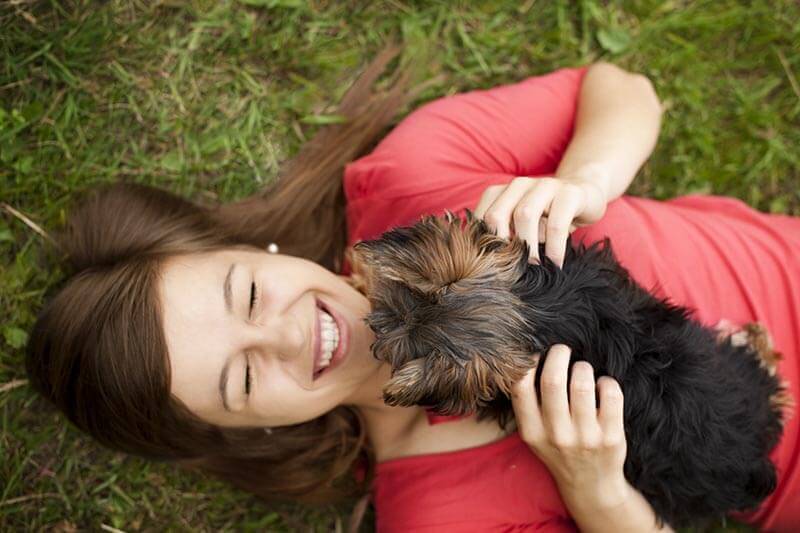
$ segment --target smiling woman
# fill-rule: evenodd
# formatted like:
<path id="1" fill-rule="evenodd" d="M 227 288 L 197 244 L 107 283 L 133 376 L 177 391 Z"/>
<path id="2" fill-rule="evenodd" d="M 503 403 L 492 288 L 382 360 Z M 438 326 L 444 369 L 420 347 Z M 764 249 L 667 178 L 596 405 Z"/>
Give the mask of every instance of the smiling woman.
<path id="1" fill-rule="evenodd" d="M 574 236 L 600 242 L 607 233 L 621 262 L 644 286 L 662 286 L 714 324 L 724 313 L 737 322 L 763 322 L 790 363 L 778 370 L 794 384 L 797 334 L 792 331 L 800 265 L 777 257 L 775 249 L 800 258 L 799 220 L 762 215 L 726 198 L 687 198 L 664 202 L 621 196 L 655 145 L 662 108 L 649 80 L 607 64 L 563 69 L 509 85 L 443 98 L 425 105 L 402 121 L 366 156 L 353 160 L 377 138 L 402 99 L 402 75 L 384 96 L 370 97 L 372 82 L 393 55 L 382 53 L 344 98 L 340 112 L 348 121 L 319 131 L 266 194 L 211 210 L 147 186 L 119 185 L 94 192 L 70 218 L 63 243 L 75 273 L 39 316 L 28 347 L 28 370 L 33 384 L 78 426 L 112 448 L 204 469 L 265 498 L 326 502 L 372 488 L 378 529 L 386 531 L 610 530 L 663 530 L 645 496 L 629 484 L 623 411 L 622 391 L 614 380 L 578 364 L 569 378 L 569 348 L 552 346 L 535 392 L 533 379 L 518 383 L 514 414 L 521 431 L 472 416 L 441 422 L 420 407 L 388 407 L 380 397 L 391 370 L 371 357 L 372 335 L 363 320 L 370 310 L 356 263 L 346 264 L 346 247 L 421 216 L 482 206 L 486 221 L 503 237 L 511 232 L 531 243 L 543 241 L 547 258 L 564 251 L 572 224 L 584 226 Z M 780 475 L 772 499 L 748 519 L 767 528 L 797 520 L 787 509 L 794 508 L 797 423 L 790 422 L 774 457 Z M 450 269 L 406 259 L 425 283 Z M 643 465 L 669 476 L 681 456 L 666 454 Z M 403 311 L 401 330 L 415 334 L 420 322 Z M 762 281 L 762 288 L 743 287 L 742 278 Z M 267 252 L 270 242 L 279 242 L 284 255 Z M 475 316 L 491 328 L 494 317 Z M 681 256 L 689 271 L 674 263 Z"/>
<path id="2" fill-rule="evenodd" d="M 341 277 L 308 260 L 242 247 L 172 258 L 162 267 L 159 288 L 162 317 L 169 356 L 172 394 L 202 419 L 222 427 L 275 427 L 304 423 L 339 406 L 367 403 L 372 377 L 382 365 L 370 355 L 371 334 L 361 319 L 369 310 L 368 302 Z M 337 330 L 341 332 L 337 351 L 332 350 Z M 254 299 L 257 294 L 269 295 Z"/>
<path id="3" fill-rule="evenodd" d="M 333 481 L 352 471 L 354 460 L 370 456 L 361 415 L 349 405 L 363 400 L 363 385 L 373 379 L 380 365 L 369 356 L 370 333 L 359 319 L 369 306 L 365 298 L 333 271 L 339 266 L 345 244 L 344 203 L 341 198 L 342 167 L 374 143 L 403 100 L 405 75 L 400 72 L 386 92 L 373 93 L 373 84 L 397 51 L 388 48 L 378 55 L 345 95 L 337 112 L 349 121 L 324 128 L 286 166 L 282 178 L 263 195 L 210 210 L 159 189 L 121 184 L 92 191 L 70 215 L 60 241 L 73 275 L 43 309 L 30 336 L 26 365 L 34 387 L 68 416 L 73 423 L 110 448 L 150 458 L 173 460 L 209 471 L 264 498 L 315 502 L 332 501 L 363 492 L 363 485 L 351 477 L 337 488 Z M 335 321 L 340 342 L 327 367 L 331 336 L 328 315 Z M 288 255 L 267 253 L 266 244 L 277 241 Z"/>

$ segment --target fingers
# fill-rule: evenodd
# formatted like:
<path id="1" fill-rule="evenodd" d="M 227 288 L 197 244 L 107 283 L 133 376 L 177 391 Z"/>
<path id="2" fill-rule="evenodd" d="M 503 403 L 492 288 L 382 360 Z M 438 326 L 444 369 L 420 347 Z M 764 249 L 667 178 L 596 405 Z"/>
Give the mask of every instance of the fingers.
<path id="1" fill-rule="evenodd" d="M 558 266 L 562 268 L 571 224 L 581 211 L 584 204 L 583 194 L 580 188 L 572 186 L 564 186 L 559 190 L 550 207 L 546 227 L 545 254 Z"/>
<path id="2" fill-rule="evenodd" d="M 597 408 L 595 394 L 595 383 L 593 367 L 587 362 L 580 361 L 573 364 L 570 385 L 570 404 L 573 424 L 581 441 L 586 444 L 596 444 L 600 436 L 600 428 L 598 421 Z"/>
<path id="3" fill-rule="evenodd" d="M 545 242 L 545 253 L 559 267 L 563 266 L 568 236 L 575 228 L 574 221 L 581 215 L 586 203 L 586 191 L 578 186 L 559 179 L 546 177 L 534 178 L 518 177 L 511 181 L 507 187 L 497 186 L 488 187 L 475 210 L 476 216 L 484 219 L 490 229 L 502 238 L 509 238 L 512 230 L 511 223 L 517 236 L 526 241 L 529 247 L 529 262 L 534 264 L 540 262 L 538 246 L 540 242 Z"/>
<path id="4" fill-rule="evenodd" d="M 475 216 L 480 219 L 485 219 L 485 214 L 488 209 L 494 202 L 499 195 L 506 189 L 506 185 L 494 185 L 486 188 L 474 211 Z"/>
<path id="5" fill-rule="evenodd" d="M 593 367 L 587 361 L 578 361 L 572 367 L 572 375 L 568 378 L 571 351 L 566 345 L 554 345 L 548 352 L 541 374 L 539 385 L 541 400 L 537 401 L 534 379 L 536 373 L 535 369 L 531 370 L 517 383 L 512 387 L 512 403 L 521 438 L 541 456 L 552 452 L 563 459 L 563 454 L 592 454 L 609 452 L 624 458 L 625 443 L 623 397 L 621 389 L 617 381 L 605 375 L 595 381 Z M 599 409 L 596 401 L 599 396 Z"/>
<path id="6" fill-rule="evenodd" d="M 535 390 L 534 381 L 535 379 L 536 367 L 527 372 L 523 378 L 512 386 L 511 401 L 517 423 L 518 431 L 523 441 L 530 443 L 539 442 L 543 433 L 541 414 Z"/>
<path id="7" fill-rule="evenodd" d="M 598 419 L 604 440 L 608 443 L 615 443 L 624 440 L 624 404 L 622 391 L 617 381 L 607 376 L 603 376 L 598 379 L 597 384 L 600 405 L 599 410 Z"/>
<path id="8" fill-rule="evenodd" d="M 542 242 L 540 228 L 544 213 L 549 208 L 560 185 L 554 180 L 542 178 L 532 187 L 524 195 L 513 210 L 514 225 L 517 235 L 529 244 L 529 263 L 539 263 L 538 243 Z"/>
<path id="9" fill-rule="evenodd" d="M 567 393 L 567 378 L 571 351 L 566 345 L 556 344 L 548 352 L 540 378 L 541 408 L 543 427 L 552 437 L 555 442 L 562 442 L 571 439 L 572 424 Z"/>
<path id="10" fill-rule="evenodd" d="M 482 217 L 489 227 L 498 236 L 506 239 L 510 237 L 510 225 L 513 213 L 520 200 L 525 194 L 530 186 L 531 178 L 514 178 L 509 184 L 501 193 L 495 196 L 494 200 L 486 210 Z"/>

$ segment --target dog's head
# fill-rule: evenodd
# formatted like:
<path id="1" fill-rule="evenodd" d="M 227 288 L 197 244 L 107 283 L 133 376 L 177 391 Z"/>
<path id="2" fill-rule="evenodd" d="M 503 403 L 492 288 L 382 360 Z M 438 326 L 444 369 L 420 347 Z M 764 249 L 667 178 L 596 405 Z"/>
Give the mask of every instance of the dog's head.
<path id="1" fill-rule="evenodd" d="M 428 217 L 413 226 L 392 230 L 376 240 L 360 243 L 354 248 L 353 269 L 363 277 L 364 288 L 373 308 L 366 321 L 377 337 L 372 347 L 375 357 L 392 365 L 392 378 L 384 389 L 384 400 L 391 405 L 425 405 L 443 414 L 462 414 L 479 410 L 502 393 L 508 396 L 511 387 L 534 363 L 531 350 L 534 344 L 523 316 L 523 304 L 511 290 L 527 270 L 527 247 L 523 241 L 501 239 L 490 232 L 484 222 L 468 213 L 465 220 L 449 214 L 444 218 Z"/>

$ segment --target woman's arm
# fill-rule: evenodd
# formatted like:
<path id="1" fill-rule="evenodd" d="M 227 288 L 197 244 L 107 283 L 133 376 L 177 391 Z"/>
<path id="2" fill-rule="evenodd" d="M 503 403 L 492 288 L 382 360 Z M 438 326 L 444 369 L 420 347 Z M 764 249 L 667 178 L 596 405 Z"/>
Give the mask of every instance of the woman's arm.
<path id="1" fill-rule="evenodd" d="M 513 222 L 515 231 L 529 242 L 545 242 L 547 255 L 560 265 L 568 234 L 575 226 L 593 223 L 602 218 L 607 203 L 623 194 L 654 147 L 660 125 L 661 106 L 649 80 L 643 76 L 628 73 L 612 65 L 600 63 L 591 67 L 586 74 L 580 91 L 575 132 L 553 178 L 518 178 L 509 185 L 487 189 L 475 212 L 505 235 Z M 548 467 L 573 518 L 583 532 L 671 531 L 668 525 L 659 526 L 653 509 L 640 493 L 628 483 L 623 474 L 626 446 L 623 421 L 623 397 L 617 381 L 604 376 L 595 384 L 592 367 L 584 362 L 574 364 L 571 382 L 567 383 L 570 354 L 568 347 L 556 345 L 548 354 L 541 378 L 541 406 L 536 396 L 533 371 L 517 384 L 512 398 L 521 437 Z M 599 392 L 600 406 L 595 403 L 595 387 Z"/>
<path id="2" fill-rule="evenodd" d="M 556 171 L 556 177 L 588 180 L 600 186 L 608 202 L 621 196 L 629 186 L 638 170 L 653 151 L 658 135 L 662 110 L 660 102 L 649 79 L 643 75 L 630 73 L 608 63 L 597 63 L 590 67 L 584 78 L 580 94 L 574 135 Z"/>
<path id="3" fill-rule="evenodd" d="M 602 507 L 596 506 L 590 508 L 585 501 L 576 501 L 567 504 L 572 517 L 583 533 L 615 533 L 670 532 L 675 531 L 666 524 L 658 525 L 652 508 L 642 495 L 632 487 L 628 486 L 627 495 L 623 497 L 618 505 Z"/>
<path id="4" fill-rule="evenodd" d="M 546 255 L 558 265 L 562 265 L 568 235 L 577 227 L 595 223 L 603 217 L 607 203 L 622 195 L 629 186 L 638 170 L 653 150 L 660 126 L 661 106 L 650 81 L 645 76 L 629 73 L 609 63 L 599 63 L 590 67 L 585 75 L 579 92 L 574 134 L 555 173 L 555 178 L 543 177 L 536 178 L 518 177 L 509 184 L 488 186 L 475 210 L 477 216 L 482 218 L 502 237 L 510 236 L 512 222 L 515 233 L 529 243 L 531 262 L 538 262 L 538 248 L 533 243 L 544 242 Z"/>
<path id="5" fill-rule="evenodd" d="M 672 531 L 668 525 L 659 526 L 652 506 L 624 479 L 623 468 L 626 455 L 626 445 L 623 416 L 623 394 L 617 382 L 604 375 L 595 384 L 592 366 L 582 360 L 572 366 L 572 376 L 568 383 L 570 349 L 563 345 L 554 345 L 548 352 L 540 378 L 541 401 L 537 400 L 534 384 L 535 368 L 513 387 L 512 400 L 520 436 L 549 469 L 557 484 L 563 500 L 582 532 L 623 532 Z M 599 396 L 599 407 L 596 402 L 595 389 Z"/>

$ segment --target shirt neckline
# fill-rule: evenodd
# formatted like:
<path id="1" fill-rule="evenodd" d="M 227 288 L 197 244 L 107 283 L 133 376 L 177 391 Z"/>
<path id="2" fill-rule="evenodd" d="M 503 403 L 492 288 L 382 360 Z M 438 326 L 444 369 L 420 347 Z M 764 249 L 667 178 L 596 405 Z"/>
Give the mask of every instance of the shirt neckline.
<path id="1" fill-rule="evenodd" d="M 490 452 L 495 453 L 517 445 L 522 442 L 517 431 L 514 432 L 499 439 L 488 443 L 461 449 L 438 452 L 432 452 L 399 457 L 377 462 L 376 466 L 379 470 L 390 469 L 401 465 L 405 468 L 410 463 L 423 463 L 429 461 L 435 461 L 438 463 L 443 460 L 453 460 L 479 452 L 484 453 Z"/>

